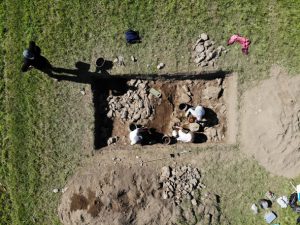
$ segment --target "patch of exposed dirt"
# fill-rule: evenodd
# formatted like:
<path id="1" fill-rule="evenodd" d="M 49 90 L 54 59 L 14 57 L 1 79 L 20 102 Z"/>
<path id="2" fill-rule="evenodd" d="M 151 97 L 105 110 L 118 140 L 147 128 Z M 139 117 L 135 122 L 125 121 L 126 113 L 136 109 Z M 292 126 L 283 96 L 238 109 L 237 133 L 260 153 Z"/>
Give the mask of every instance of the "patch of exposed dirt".
<path id="1" fill-rule="evenodd" d="M 105 151 L 105 154 L 97 154 L 88 166 L 79 171 L 66 186 L 66 190 L 62 195 L 61 201 L 58 210 L 59 217 L 62 223 L 66 225 L 77 224 L 123 225 L 127 224 L 140 225 L 147 225 L 166 224 L 166 225 L 203 223 L 208 225 L 219 224 L 225 225 L 229 224 L 227 220 L 222 213 L 220 201 L 220 196 L 210 192 L 208 187 L 204 189 L 202 185 L 198 190 L 195 189 L 198 184 L 189 191 L 191 183 L 200 175 L 194 163 L 201 164 L 198 159 L 184 159 L 184 157 L 176 157 L 178 164 L 174 162 L 174 158 L 167 157 L 165 160 L 152 161 L 154 154 L 158 159 L 163 158 L 165 154 L 161 152 L 144 153 L 142 159 L 150 163 L 139 164 L 141 158 L 134 155 L 142 152 L 124 151 L 121 157 L 116 161 L 110 159 L 117 152 L 111 151 Z M 171 182 L 174 178 L 179 186 L 174 187 L 177 193 L 182 193 L 180 204 L 176 203 L 175 197 L 166 199 L 163 194 L 166 192 L 166 184 Z M 167 173 L 162 174 L 162 167 L 166 165 L 173 166 L 178 169 L 190 179 L 186 179 L 178 173 L 178 177 L 175 176 L 175 169 L 164 181 L 161 177 Z M 206 153 L 203 152 L 202 159 L 206 157 Z"/>
<path id="2" fill-rule="evenodd" d="M 160 80 L 154 81 L 130 80 L 127 82 L 129 87 L 128 91 L 121 96 L 116 97 L 108 96 L 109 108 L 107 115 L 112 121 L 112 128 L 111 137 L 118 137 L 117 145 L 129 145 L 129 124 L 136 123 L 154 129 L 163 135 L 171 135 L 172 127 L 175 123 L 180 123 L 182 127 L 188 128 L 189 124 L 185 116 L 185 112 L 179 109 L 179 106 L 182 102 L 192 106 L 202 105 L 205 109 L 206 113 L 204 117 L 206 121 L 204 126 L 199 130 L 199 134 L 204 136 L 208 143 L 226 142 L 228 122 L 227 118 L 228 110 L 227 103 L 231 103 L 226 99 L 232 97 L 225 93 L 230 92 L 227 87 L 230 86 L 231 78 L 228 77 L 209 80 L 194 79 L 196 80 Z M 152 87 L 161 93 L 161 97 L 159 99 L 149 92 Z M 234 108 L 232 103 L 230 106 Z M 236 121 L 236 118 L 231 119 Z M 102 140 L 107 142 L 107 139 Z M 134 85 L 130 88 L 133 83 Z"/>
<path id="3" fill-rule="evenodd" d="M 116 166 L 103 169 L 101 172 L 90 169 L 82 176 L 78 176 L 72 186 L 63 195 L 61 204 L 59 207 L 60 219 L 65 224 L 122 224 L 172 224 L 173 219 L 173 206 L 170 201 L 162 200 L 158 184 L 156 173 L 150 170 L 141 170 L 137 168 L 132 168 L 124 166 Z"/>
<path id="4" fill-rule="evenodd" d="M 254 156 L 259 163 L 272 173 L 288 177 L 294 177 L 299 175 L 300 167 L 300 88 L 300 76 L 291 77 L 286 74 L 280 67 L 274 66 L 271 71 L 271 78 L 263 81 L 257 86 L 247 91 L 243 96 L 241 118 L 241 138 L 242 150 L 247 153 Z"/>

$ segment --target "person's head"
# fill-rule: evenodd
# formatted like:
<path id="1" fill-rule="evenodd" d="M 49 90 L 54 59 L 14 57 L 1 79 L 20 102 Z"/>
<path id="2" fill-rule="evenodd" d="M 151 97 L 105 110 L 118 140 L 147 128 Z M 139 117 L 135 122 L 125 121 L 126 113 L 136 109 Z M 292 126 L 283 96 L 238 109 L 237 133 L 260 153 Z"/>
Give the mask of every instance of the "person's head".
<path id="1" fill-rule="evenodd" d="M 27 59 L 33 60 L 34 58 L 34 56 L 32 52 L 27 49 L 23 51 L 23 57 Z"/>
<path id="2" fill-rule="evenodd" d="M 133 141 L 132 139 L 130 144 L 133 145 L 137 144 L 138 143 L 142 140 L 142 136 L 135 136 L 133 139 Z"/>
<path id="3" fill-rule="evenodd" d="M 191 116 L 190 115 L 188 119 L 189 123 L 194 123 L 196 121 L 196 117 Z"/>

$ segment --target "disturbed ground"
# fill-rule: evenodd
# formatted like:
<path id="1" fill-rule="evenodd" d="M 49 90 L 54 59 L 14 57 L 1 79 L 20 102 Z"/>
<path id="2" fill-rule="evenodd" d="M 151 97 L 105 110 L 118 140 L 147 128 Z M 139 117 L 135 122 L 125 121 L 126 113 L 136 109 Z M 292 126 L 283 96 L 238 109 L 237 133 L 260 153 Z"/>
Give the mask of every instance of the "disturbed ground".
<path id="1" fill-rule="evenodd" d="M 197 165 L 187 164 L 184 159 L 177 162 L 168 157 L 164 160 L 160 160 L 155 163 L 151 163 L 148 156 L 136 157 L 128 152 L 117 160 L 112 160 L 108 158 L 114 152 L 108 152 L 104 155 L 100 154 L 92 161 L 91 165 L 78 172 L 71 181 L 67 184 L 59 206 L 59 218 L 63 224 L 101 224 L 105 225 L 112 224 L 120 225 L 127 224 L 171 224 L 177 224 L 181 223 L 194 224 L 229 224 L 223 215 L 220 206 L 220 197 L 212 192 L 200 181 L 201 169 L 194 167 Z M 173 196 L 165 197 L 166 193 L 171 193 L 171 186 L 174 192 Z M 142 158 L 146 163 L 140 164 Z M 161 167 L 166 164 L 171 167 Z"/>
<path id="2" fill-rule="evenodd" d="M 299 175 L 300 167 L 300 104 L 300 76 L 290 77 L 281 68 L 274 66 L 271 71 L 271 78 L 263 81 L 258 85 L 245 93 L 242 104 L 243 108 L 241 114 L 241 136 L 242 150 L 248 154 L 253 155 L 259 163 L 272 173 L 288 177 L 295 177 Z"/>
<path id="3" fill-rule="evenodd" d="M 206 127 L 200 132 L 207 136 L 207 143 L 218 143 L 222 145 L 226 143 L 235 143 L 236 127 L 235 107 L 236 85 L 236 75 L 222 78 L 206 80 L 149 81 L 145 80 L 129 80 L 125 83 L 129 87 L 121 94 L 115 95 L 112 91 L 99 99 L 105 99 L 102 115 L 106 115 L 108 126 L 103 126 L 106 131 L 111 126 L 111 137 L 116 137 L 116 143 L 112 144 L 104 151 L 97 152 L 90 165 L 78 172 L 66 186 L 59 207 L 59 218 L 63 224 L 138 224 L 202 224 L 229 224 L 222 212 L 221 203 L 222 197 L 210 190 L 203 181 L 201 161 L 189 159 L 190 151 L 186 151 L 186 147 L 191 148 L 192 144 L 178 144 L 169 146 L 155 145 L 155 153 L 153 146 L 143 146 L 143 152 L 122 151 L 122 155 L 113 150 L 140 148 L 137 146 L 133 147 L 128 144 L 129 124 L 133 122 L 153 128 L 164 134 L 170 134 L 171 128 L 175 122 L 179 122 L 185 127 L 186 119 L 183 111 L 178 108 L 180 103 L 186 103 L 190 105 L 203 105 L 206 110 Z M 161 93 L 161 97 L 157 97 L 149 92 L 152 87 Z M 107 133 L 100 138 L 108 137 Z"/>
<path id="4" fill-rule="evenodd" d="M 206 113 L 204 117 L 205 125 L 197 132 L 201 138 L 200 142 L 226 142 L 228 123 L 228 98 L 232 97 L 227 95 L 230 78 L 225 77 L 209 80 L 194 79 L 178 80 L 158 80 L 154 81 L 142 80 L 129 80 L 127 83 L 127 89 L 119 95 L 114 95 L 112 92 L 107 96 L 100 97 L 106 100 L 105 106 L 101 105 L 98 107 L 104 110 L 103 114 L 108 118 L 106 124 L 103 124 L 104 129 L 97 138 L 107 142 L 108 145 L 115 143 L 118 145 L 129 145 L 129 125 L 132 123 L 139 124 L 153 129 L 162 136 L 165 135 L 171 135 L 172 127 L 175 123 L 179 123 L 184 128 L 189 128 L 189 123 L 184 115 L 185 111 L 179 109 L 180 103 L 185 103 L 191 106 L 202 105 L 205 109 Z M 157 98 L 155 91 L 157 91 L 161 96 Z"/>

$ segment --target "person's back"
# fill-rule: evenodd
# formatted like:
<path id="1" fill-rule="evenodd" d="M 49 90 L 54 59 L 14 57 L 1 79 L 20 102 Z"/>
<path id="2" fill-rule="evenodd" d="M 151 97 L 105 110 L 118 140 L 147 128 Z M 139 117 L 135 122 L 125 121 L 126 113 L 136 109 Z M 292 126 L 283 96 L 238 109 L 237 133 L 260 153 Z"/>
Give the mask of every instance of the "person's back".
<path id="1" fill-rule="evenodd" d="M 195 117 L 197 121 L 201 121 L 201 120 L 205 114 L 205 110 L 204 107 L 200 106 L 196 106 L 194 110 L 193 108 L 188 109 L 187 113 L 186 111 L 186 116 L 190 115 L 188 114 L 190 113 Z"/>
<path id="2" fill-rule="evenodd" d="M 177 130 L 179 131 L 174 130 L 172 133 L 172 134 L 176 139 L 178 141 L 187 142 L 185 143 L 189 142 L 193 142 L 194 136 L 195 135 L 191 132 L 186 133 L 183 131 L 182 130 L 182 129 Z"/>
<path id="3" fill-rule="evenodd" d="M 140 134 L 140 128 L 136 128 L 136 129 L 130 132 L 129 137 L 131 143 L 129 144 L 133 145 L 138 143 L 142 140 L 142 136 Z"/>

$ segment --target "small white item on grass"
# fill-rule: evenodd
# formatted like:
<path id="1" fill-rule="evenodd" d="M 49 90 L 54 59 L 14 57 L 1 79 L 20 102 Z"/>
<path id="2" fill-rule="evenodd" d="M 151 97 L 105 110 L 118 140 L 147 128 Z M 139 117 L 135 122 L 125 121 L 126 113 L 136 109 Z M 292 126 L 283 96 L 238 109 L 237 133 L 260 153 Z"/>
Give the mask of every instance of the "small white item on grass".
<path id="1" fill-rule="evenodd" d="M 131 60 L 134 62 L 136 62 L 137 61 L 135 57 L 133 56 L 131 56 Z"/>
<path id="2" fill-rule="evenodd" d="M 81 89 L 80 92 L 83 96 L 84 95 L 86 94 L 84 89 Z"/>
<path id="3" fill-rule="evenodd" d="M 55 188 L 54 190 L 53 188 L 53 193 L 58 193 L 59 191 L 59 189 Z"/>
<path id="4" fill-rule="evenodd" d="M 63 193 L 67 191 L 68 187 L 66 187 L 62 189 L 61 192 Z"/>
<path id="5" fill-rule="evenodd" d="M 258 213 L 258 206 L 257 208 L 256 204 L 252 204 L 251 209 L 255 215 L 256 214 Z"/>
<path id="6" fill-rule="evenodd" d="M 268 224 L 272 223 L 277 217 L 275 213 L 273 212 L 267 212 L 264 216 L 265 219 Z"/>
<path id="7" fill-rule="evenodd" d="M 160 63 L 157 65 L 157 69 L 161 69 L 165 67 L 165 64 L 164 63 Z"/>
<path id="8" fill-rule="evenodd" d="M 282 196 L 277 199 L 277 203 L 282 207 L 280 208 L 287 208 L 288 204 L 288 200 L 286 196 Z"/>

